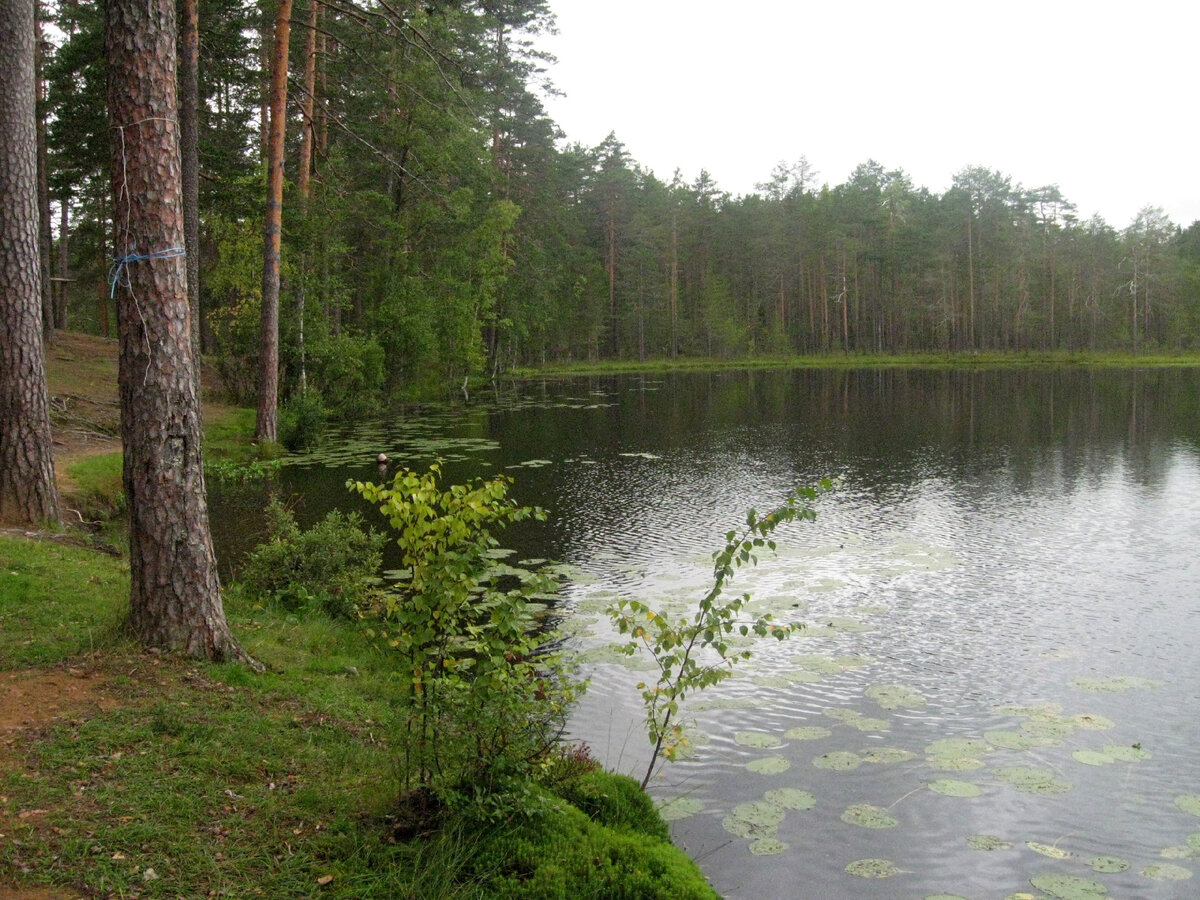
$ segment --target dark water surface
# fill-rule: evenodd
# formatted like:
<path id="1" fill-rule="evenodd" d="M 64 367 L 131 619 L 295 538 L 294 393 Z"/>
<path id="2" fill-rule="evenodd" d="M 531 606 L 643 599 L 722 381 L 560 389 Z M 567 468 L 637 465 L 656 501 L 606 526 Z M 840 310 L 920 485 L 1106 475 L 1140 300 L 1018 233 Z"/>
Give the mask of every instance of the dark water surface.
<path id="1" fill-rule="evenodd" d="M 578 572 L 562 604 L 563 624 L 587 655 L 592 683 L 572 727 L 607 765 L 641 776 L 648 751 L 636 683 L 649 673 L 614 661 L 604 606 L 625 595 L 683 612 L 704 593 L 713 553 L 751 505 L 764 511 L 794 486 L 837 475 L 843 486 L 819 502 L 817 523 L 796 523 L 778 532 L 779 553 L 732 583 L 754 595 L 754 607 L 809 626 L 789 642 L 759 644 L 740 675 L 689 702 L 692 754 L 662 770 L 651 789 L 674 816 L 673 835 L 728 898 L 923 898 L 931 895 L 1200 898 L 1200 373 L 1194 371 L 891 371 L 755 372 L 528 382 L 460 408 L 358 430 L 324 459 L 284 467 L 283 489 L 303 497 L 302 515 L 311 521 L 333 506 L 356 508 L 343 486 L 347 477 L 378 479 L 373 457 L 382 450 L 404 465 L 421 466 L 441 455 L 452 479 L 504 471 L 516 477 L 515 499 L 549 508 L 551 520 L 506 537 L 519 554 L 569 562 Z M 223 566 L 252 542 L 262 495 L 215 489 L 211 500 Z M 871 858 L 890 862 L 889 877 L 865 878 L 846 869 Z M 1071 893 L 1093 881 L 1108 893 Z"/>

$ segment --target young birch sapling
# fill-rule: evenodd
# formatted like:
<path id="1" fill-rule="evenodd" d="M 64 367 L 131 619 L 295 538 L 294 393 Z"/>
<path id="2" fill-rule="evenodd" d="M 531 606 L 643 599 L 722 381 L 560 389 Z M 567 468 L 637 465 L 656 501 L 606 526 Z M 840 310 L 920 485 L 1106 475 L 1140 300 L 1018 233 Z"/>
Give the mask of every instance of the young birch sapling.
<path id="1" fill-rule="evenodd" d="M 680 704 L 688 694 L 712 686 L 730 676 L 735 662 L 751 658 L 750 649 L 732 650 L 726 640 L 731 634 L 770 636 L 782 641 L 803 625 L 774 623 L 770 614 L 744 619 L 742 614 L 750 599 L 749 592 L 731 599 L 723 599 L 725 587 L 743 565 L 757 563 L 758 554 L 764 547 L 774 552 L 777 543 L 770 537 L 778 526 L 797 519 L 815 521 L 816 513 L 809 503 L 833 488 L 832 481 L 825 479 L 812 488 L 797 489 L 781 506 L 761 518 L 753 508 L 748 511 L 744 528 L 728 531 L 724 548 L 714 554 L 713 583 L 692 616 L 672 620 L 639 600 L 623 599 L 605 610 L 620 632 L 631 637 L 621 650 L 631 656 L 642 647 L 652 655 L 659 675 L 654 684 L 640 683 L 646 717 L 647 733 L 654 748 L 641 785 L 645 789 L 661 756 L 672 760 L 685 740 L 679 718 Z"/>

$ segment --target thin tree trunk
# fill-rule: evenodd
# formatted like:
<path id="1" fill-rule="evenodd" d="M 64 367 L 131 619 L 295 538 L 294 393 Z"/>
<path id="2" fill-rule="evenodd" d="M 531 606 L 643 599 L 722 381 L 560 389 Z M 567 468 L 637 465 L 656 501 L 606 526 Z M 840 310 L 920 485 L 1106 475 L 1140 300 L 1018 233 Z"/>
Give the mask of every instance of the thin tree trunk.
<path id="1" fill-rule="evenodd" d="M 226 625 L 209 525 L 200 442 L 200 416 L 190 335 L 185 263 L 181 251 L 184 235 L 175 78 L 176 49 L 175 0 L 110 0 L 105 5 L 116 254 L 121 257 L 115 274 L 120 338 L 119 380 L 124 461 L 123 482 L 129 513 L 131 596 L 129 630 L 145 645 L 217 660 L 238 660 L 257 666 L 241 649 Z"/>
<path id="2" fill-rule="evenodd" d="M 198 129 L 199 101 L 198 71 L 199 43 L 199 0 L 182 0 L 183 17 L 179 41 L 180 131 L 182 162 L 183 209 L 186 255 L 187 290 L 190 319 L 191 349 L 196 362 L 195 369 L 197 398 L 201 396 L 201 321 L 199 187 Z"/>
<path id="3" fill-rule="evenodd" d="M 44 365 L 37 181 L 38 171 L 35 99 L 36 93 L 34 53 L 34 0 L 0 0 L 0 143 L 0 522 L 31 524 L 59 521 L 59 502 L 54 475 L 48 401 Z"/>
<path id="4" fill-rule="evenodd" d="M 304 94 L 301 100 L 302 112 L 301 139 L 297 177 L 297 188 L 302 199 L 307 200 L 310 195 L 310 181 L 316 128 L 314 119 L 315 103 L 318 18 L 320 7 L 319 0 L 309 0 L 308 27 L 305 51 Z"/>
<path id="5" fill-rule="evenodd" d="M 305 52 L 304 89 L 302 100 L 301 142 L 298 166 L 297 182 L 304 219 L 308 217 L 308 203 L 311 192 L 311 173 L 316 131 L 314 117 L 315 103 L 317 39 L 320 5 L 319 0 L 309 0 L 308 29 Z M 306 284 L 308 273 L 308 257 L 306 250 L 302 252 L 300 271 L 296 292 L 298 327 L 297 331 L 299 364 L 299 388 L 301 395 L 305 395 L 307 386 L 305 331 Z"/>
<path id="6" fill-rule="evenodd" d="M 264 264 L 261 306 L 260 358 L 256 438 L 261 441 L 274 442 L 277 437 L 279 335 L 279 314 L 282 202 L 288 54 L 292 0 L 280 0 L 275 30 L 275 42 L 271 68 L 270 125 L 267 154 L 267 192 L 264 237 Z"/>
<path id="7" fill-rule="evenodd" d="M 69 266 L 69 243 L 70 225 L 69 200 L 65 195 L 60 204 L 60 225 L 58 245 L 58 275 L 61 280 L 58 294 L 55 304 L 55 329 L 66 330 L 68 322 L 67 285 L 70 281 Z"/>
<path id="8" fill-rule="evenodd" d="M 47 344 L 54 343 L 54 309 L 51 276 L 52 236 L 48 172 L 48 156 L 47 135 L 44 108 L 45 91 L 42 76 L 42 54 L 43 36 L 39 9 L 35 5 L 35 56 L 34 69 L 35 75 L 37 166 L 37 187 L 40 284 L 43 335 Z"/>

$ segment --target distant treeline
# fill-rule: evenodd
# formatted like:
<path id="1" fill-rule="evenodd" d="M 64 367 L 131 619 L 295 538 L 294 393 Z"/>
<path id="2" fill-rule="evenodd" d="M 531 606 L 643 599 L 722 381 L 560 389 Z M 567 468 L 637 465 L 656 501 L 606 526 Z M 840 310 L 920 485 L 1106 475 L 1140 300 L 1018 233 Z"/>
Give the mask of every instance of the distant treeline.
<path id="1" fill-rule="evenodd" d="M 1200 222 L 1184 230 L 1150 207 L 1120 231 L 1097 218 L 1081 221 L 1056 186 L 1023 187 L 997 171 L 966 167 L 941 195 L 914 185 L 905 173 L 868 160 L 836 187 L 821 183 L 805 160 L 779 165 L 751 195 L 730 197 L 705 172 L 693 183 L 661 181 L 632 160 L 614 135 L 595 147 L 567 145 L 537 96 L 549 61 L 530 42 L 551 21 L 545 0 L 386 2 L 332 0 L 293 12 L 284 216 L 282 346 L 285 395 L 302 369 L 331 399 L 384 386 L 413 390 L 543 361 L 780 353 L 1064 349 L 1143 351 L 1200 347 Z M 266 85 L 276 5 L 270 0 L 200 0 L 200 126 L 203 342 L 235 396 L 253 393 L 261 289 Z M 58 275 L 67 278 L 56 309 L 59 325 L 105 333 L 114 327 L 105 276 L 113 254 L 101 4 L 60 1 L 44 7 L 53 24 L 42 57 L 49 204 L 54 208 Z"/>

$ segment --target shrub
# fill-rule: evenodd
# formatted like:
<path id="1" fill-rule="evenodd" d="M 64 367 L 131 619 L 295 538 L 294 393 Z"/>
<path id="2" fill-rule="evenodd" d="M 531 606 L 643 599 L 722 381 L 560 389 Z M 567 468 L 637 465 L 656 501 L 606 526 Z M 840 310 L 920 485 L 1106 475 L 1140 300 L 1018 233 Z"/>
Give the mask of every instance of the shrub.
<path id="1" fill-rule="evenodd" d="M 319 443 L 326 425 L 327 412 L 320 394 L 315 391 L 310 391 L 305 394 L 294 396 L 287 401 L 280 410 L 279 419 L 279 433 L 280 443 L 290 452 L 300 452 L 315 446 Z"/>
<path id="2" fill-rule="evenodd" d="M 374 338 L 338 335 L 315 341 L 309 346 L 309 368 L 313 382 L 319 387 L 325 406 L 331 417 L 341 421 L 348 421 L 370 414 L 378 409 L 384 381 L 384 350 Z"/>
<path id="3" fill-rule="evenodd" d="M 575 684 L 556 653 L 546 651 L 555 634 L 536 631 L 528 600 L 557 587 L 550 577 L 510 565 L 498 565 L 492 553 L 499 541 L 492 534 L 511 523 L 546 515 L 538 508 L 519 507 L 506 495 L 512 480 L 504 476 L 441 488 L 439 464 L 424 473 L 398 471 L 389 487 L 354 481 L 347 486 L 376 506 L 391 524 L 409 579 L 386 594 L 370 634 L 389 653 L 408 692 L 408 712 L 396 735 L 410 789 L 436 790 L 455 807 L 489 798 L 487 806 L 498 818 L 510 814 L 505 801 L 491 802 L 537 768 L 555 746 L 580 685 Z"/>
<path id="4" fill-rule="evenodd" d="M 384 536 L 373 531 L 364 531 L 361 516 L 333 511 L 307 531 L 300 528 L 292 512 L 279 500 L 272 500 L 267 509 L 269 539 L 248 555 L 242 570 L 242 585 L 245 590 L 271 600 L 288 610 L 317 609 L 331 616 L 357 619 L 361 610 L 370 605 L 377 592 L 374 584 L 380 563 Z"/>

